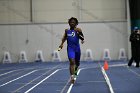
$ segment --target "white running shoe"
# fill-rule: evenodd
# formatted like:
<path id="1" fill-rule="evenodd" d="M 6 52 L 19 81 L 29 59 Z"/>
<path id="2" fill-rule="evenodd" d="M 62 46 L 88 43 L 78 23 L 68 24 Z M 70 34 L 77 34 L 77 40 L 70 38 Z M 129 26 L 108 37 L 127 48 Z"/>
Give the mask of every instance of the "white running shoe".
<path id="1" fill-rule="evenodd" d="M 71 83 L 74 84 L 75 80 L 74 75 L 71 75 Z"/>

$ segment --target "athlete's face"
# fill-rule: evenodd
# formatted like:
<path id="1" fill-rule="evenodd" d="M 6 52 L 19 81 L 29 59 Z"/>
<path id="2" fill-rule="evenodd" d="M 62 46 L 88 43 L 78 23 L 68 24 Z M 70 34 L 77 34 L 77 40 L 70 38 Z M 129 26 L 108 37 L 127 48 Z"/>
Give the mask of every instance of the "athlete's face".
<path id="1" fill-rule="evenodd" d="M 76 26 L 76 21 L 72 19 L 69 24 L 71 28 L 77 27 Z"/>

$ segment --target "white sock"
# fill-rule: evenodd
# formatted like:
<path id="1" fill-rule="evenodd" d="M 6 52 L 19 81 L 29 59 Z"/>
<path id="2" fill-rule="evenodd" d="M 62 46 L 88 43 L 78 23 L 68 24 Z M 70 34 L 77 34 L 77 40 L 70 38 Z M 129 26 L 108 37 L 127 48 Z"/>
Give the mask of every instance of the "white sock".
<path id="1" fill-rule="evenodd" d="M 74 75 L 71 75 L 71 78 L 74 78 Z"/>

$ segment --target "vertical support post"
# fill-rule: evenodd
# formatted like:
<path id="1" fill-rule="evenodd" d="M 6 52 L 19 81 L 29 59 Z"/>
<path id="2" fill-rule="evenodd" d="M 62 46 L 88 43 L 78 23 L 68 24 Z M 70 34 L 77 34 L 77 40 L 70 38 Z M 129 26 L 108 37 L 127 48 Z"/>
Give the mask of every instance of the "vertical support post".
<path id="1" fill-rule="evenodd" d="M 33 22 L 33 18 L 32 11 L 32 0 L 30 0 L 30 22 Z"/>
<path id="2" fill-rule="evenodd" d="M 128 38 L 128 59 L 130 59 L 131 55 L 131 45 L 129 41 L 129 36 L 131 32 L 131 24 L 130 13 L 130 9 L 129 0 L 126 0 L 126 4 L 127 16 L 127 24 Z"/>

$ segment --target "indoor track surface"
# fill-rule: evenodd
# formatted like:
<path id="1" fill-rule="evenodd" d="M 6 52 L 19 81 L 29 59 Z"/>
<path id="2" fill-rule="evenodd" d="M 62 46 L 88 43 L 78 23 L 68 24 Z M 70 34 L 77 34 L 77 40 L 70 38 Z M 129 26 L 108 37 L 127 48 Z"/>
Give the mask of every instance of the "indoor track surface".
<path id="1" fill-rule="evenodd" d="M 133 66 L 129 67 L 127 67 L 127 62 L 121 61 L 110 61 L 108 62 L 109 66 L 109 70 L 105 70 L 102 68 L 104 64 L 103 60 L 102 62 L 97 61 L 95 62 L 81 62 L 80 68 L 78 72 L 78 75 L 74 84 L 70 84 L 69 66 L 69 62 L 49 62 L 39 63 L 41 62 L 33 63 L 35 62 L 29 63 L 22 63 L 4 64 L 0 64 L 0 93 L 140 93 L 140 68 L 137 68 Z"/>

